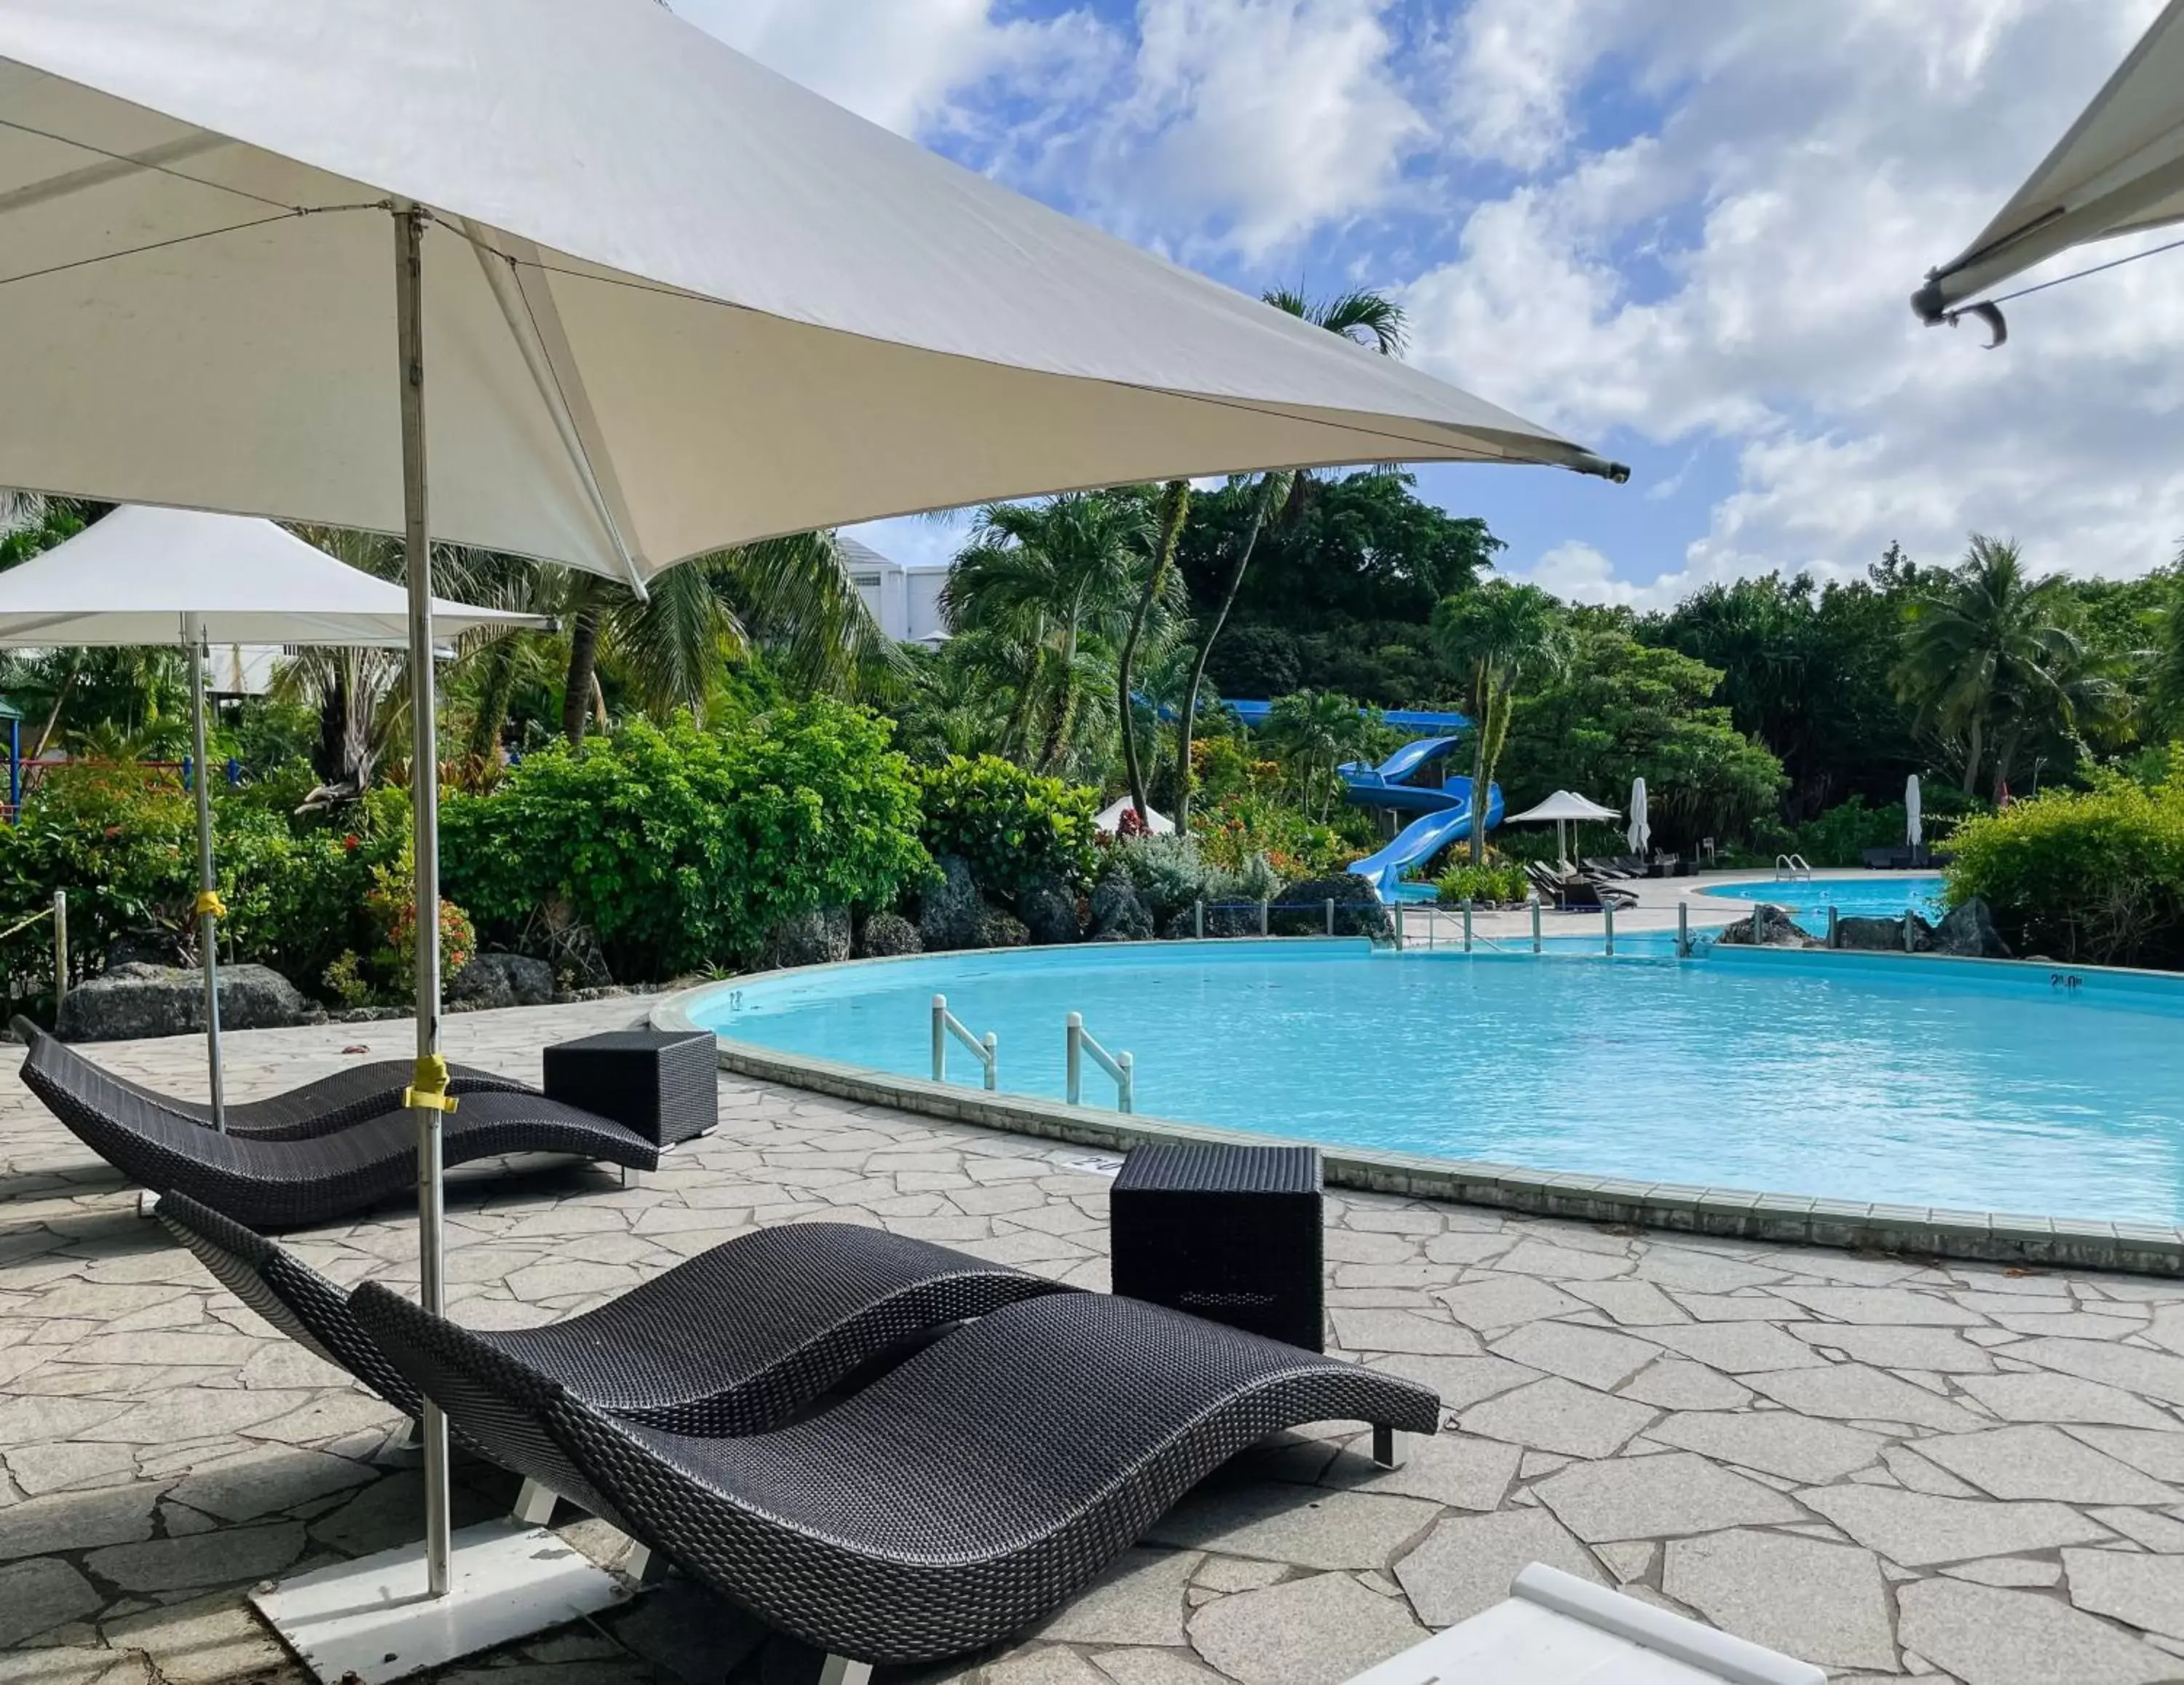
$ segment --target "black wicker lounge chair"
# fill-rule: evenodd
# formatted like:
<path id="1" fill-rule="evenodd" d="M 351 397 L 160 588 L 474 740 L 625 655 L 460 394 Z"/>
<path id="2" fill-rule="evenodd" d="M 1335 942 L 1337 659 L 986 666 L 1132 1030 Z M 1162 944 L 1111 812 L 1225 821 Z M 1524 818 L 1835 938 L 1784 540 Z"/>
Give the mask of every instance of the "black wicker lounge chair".
<path id="1" fill-rule="evenodd" d="M 400 1108 L 402 1092 L 413 1079 L 410 1061 L 381 1060 L 351 1067 L 283 1094 L 255 1101 L 228 1103 L 225 1108 L 226 1133 L 261 1140 L 300 1140 L 332 1133 L 350 1124 Z M 48 1057 L 56 1069 L 71 1059 L 92 1069 L 106 1083 L 125 1091 L 151 1107 L 207 1127 L 214 1122 L 209 1104 L 179 1099 L 98 1068 L 20 1015 L 11 1024 L 15 1039 L 31 1047 L 49 1041 L 54 1046 Z M 457 1096 L 487 1092 L 537 1093 L 533 1086 L 472 1066 L 450 1065 L 448 1092 Z"/>
<path id="2" fill-rule="evenodd" d="M 354 1295 L 353 1309 L 388 1356 L 473 1439 L 556 1458 L 602 1501 L 604 1518 L 752 1613 L 847 1662 L 824 1677 L 855 1678 L 868 1665 L 925 1662 L 984 1647 L 1038 1620 L 1080 1590 L 1198 1481 L 1234 1453 L 1281 1428 L 1329 1419 L 1371 1422 L 1384 1461 L 1396 1432 L 1435 1432 L 1440 1401 L 1418 1385 L 1133 1300 L 1070 1293 L 1009 1305 L 943 1337 L 833 1408 L 785 1428 L 738 1438 L 699 1438 L 630 1421 L 588 1404 L 540 1368 L 370 1283 Z"/>
<path id="3" fill-rule="evenodd" d="M 923 1333 L 1022 1299 L 1072 1290 L 1060 1283 L 917 1240 L 849 1224 L 805 1224 L 755 1230 L 702 1253 L 601 1307 L 541 1329 L 475 1332 L 473 1338 L 535 1368 L 599 1408 L 678 1431 L 710 1435 L 751 1432 L 780 1425 L 861 1368 Z M 348 1292 L 271 1240 L 178 1193 L 159 1202 L 157 1216 L 235 1294 L 277 1329 L 351 1375 L 406 1415 L 419 1415 L 422 1399 L 350 1311 Z"/>
<path id="4" fill-rule="evenodd" d="M 51 1036 L 37 1035 L 20 1068 L 23 1080 L 64 1124 L 103 1158 L 154 1194 L 183 1193 L 237 1220 L 255 1227 L 284 1227 L 322 1221 L 376 1204 L 415 1186 L 415 1124 L 408 1111 L 385 1112 L 326 1135 L 287 1141 L 220 1134 L 153 1104 Z M 449 1166 L 501 1155 L 529 1152 L 566 1154 L 642 1170 L 657 1167 L 659 1147 L 621 1124 L 541 1096 L 519 1091 L 468 1095 L 443 1120 L 443 1162 Z"/>

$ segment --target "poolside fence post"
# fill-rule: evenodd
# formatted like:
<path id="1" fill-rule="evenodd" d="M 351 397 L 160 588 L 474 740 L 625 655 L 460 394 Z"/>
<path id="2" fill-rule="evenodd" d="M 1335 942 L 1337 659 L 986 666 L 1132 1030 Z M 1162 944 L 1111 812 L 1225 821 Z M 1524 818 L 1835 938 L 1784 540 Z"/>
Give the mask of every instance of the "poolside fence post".
<path id="1" fill-rule="evenodd" d="M 1826 948 L 1834 950 L 1839 947 L 1838 907 L 1831 901 L 1827 908 Z"/>
<path id="2" fill-rule="evenodd" d="M 1134 1098 L 1134 1053 L 1124 1050 L 1116 1057 L 1119 1072 L 1117 1088 L 1117 1108 L 1121 1113 L 1133 1113 Z"/>
<path id="3" fill-rule="evenodd" d="M 1083 1018 L 1081 1013 L 1072 1011 L 1067 1013 L 1066 1020 L 1066 1101 L 1072 1105 L 1080 1104 L 1082 1059 Z"/>
<path id="4" fill-rule="evenodd" d="M 989 1091 L 995 1091 L 998 1086 L 997 1034 L 989 1030 L 983 1038 L 984 1057 L 983 1086 Z"/>
<path id="5" fill-rule="evenodd" d="M 1750 918 L 1750 935 L 1752 944 L 1757 946 L 1762 943 L 1763 929 L 1762 912 L 1764 903 L 1755 905 Z"/>
<path id="6" fill-rule="evenodd" d="M 1403 950 L 1405 945 L 1404 912 L 1403 902 L 1398 901 L 1393 907 L 1393 919 L 1396 946 L 1399 952 Z"/>
<path id="7" fill-rule="evenodd" d="M 1325 923 L 1325 934 L 1329 937 L 1335 935 L 1335 901 L 1331 896 L 1324 901 Z"/>
<path id="8" fill-rule="evenodd" d="M 931 1006 L 931 1057 L 932 1080 L 937 1082 L 944 1081 L 946 1074 L 947 1003 L 945 995 L 937 994 L 933 996 Z"/>
<path id="9" fill-rule="evenodd" d="M 1607 957 L 1613 957 L 1614 952 L 1614 908 L 1612 903 L 1603 903 L 1603 911 L 1605 927 L 1605 952 Z"/>
<path id="10" fill-rule="evenodd" d="M 1259 928 L 1260 937 L 1266 937 L 1269 933 L 1269 923 L 1268 918 L 1269 903 L 1267 898 L 1262 897 L 1258 902 Z"/>
<path id="11" fill-rule="evenodd" d="M 1915 928 L 1911 912 L 1907 909 L 1902 919 L 1903 943 L 1903 951 L 1908 954 L 1915 951 Z"/>
<path id="12" fill-rule="evenodd" d="M 1466 953 L 1471 952 L 1473 946 L 1473 923 L 1474 905 L 1473 897 L 1467 896 L 1462 901 L 1462 949 Z"/>
<path id="13" fill-rule="evenodd" d="M 1535 955 L 1542 952 L 1541 931 L 1541 903 L 1535 896 L 1530 902 L 1531 914 L 1532 950 Z"/>
<path id="14" fill-rule="evenodd" d="M 1687 900 L 1680 899 L 1677 908 L 1678 917 L 1676 950 L 1679 958 L 1687 959 L 1691 957 L 1691 946 L 1689 927 L 1689 907 Z"/>
<path id="15" fill-rule="evenodd" d="M 1194 901 L 1194 936 L 1202 940 L 1205 935 L 1205 900 L 1201 897 Z"/>
<path id="16" fill-rule="evenodd" d="M 69 986 L 69 963 L 66 892 L 63 890 L 55 890 L 53 901 L 53 946 L 54 966 L 56 1022 L 61 1002 L 64 999 Z"/>

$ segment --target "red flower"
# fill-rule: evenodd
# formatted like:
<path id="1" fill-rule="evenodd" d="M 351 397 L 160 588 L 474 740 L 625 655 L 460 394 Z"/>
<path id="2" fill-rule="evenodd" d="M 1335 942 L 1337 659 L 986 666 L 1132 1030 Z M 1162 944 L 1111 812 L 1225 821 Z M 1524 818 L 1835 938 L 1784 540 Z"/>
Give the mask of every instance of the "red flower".
<path id="1" fill-rule="evenodd" d="M 345 834 L 342 843 L 345 851 L 353 852 L 359 846 L 359 838 L 354 833 Z"/>

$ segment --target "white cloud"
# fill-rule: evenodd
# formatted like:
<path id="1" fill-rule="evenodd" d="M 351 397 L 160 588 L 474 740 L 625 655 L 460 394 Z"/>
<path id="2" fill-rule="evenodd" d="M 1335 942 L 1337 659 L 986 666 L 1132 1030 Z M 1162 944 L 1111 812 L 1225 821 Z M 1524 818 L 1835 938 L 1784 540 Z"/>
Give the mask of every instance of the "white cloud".
<path id="1" fill-rule="evenodd" d="M 2016 533 L 2041 565 L 2101 572 L 2139 572 L 2165 559 L 2184 522 L 2184 461 L 2173 449 L 2184 381 L 2184 293 L 2172 259 L 2062 288 L 2014 311 L 2012 344 L 1990 356 L 1972 338 L 1920 328 L 1905 303 L 1919 275 L 1975 233 L 2111 70 L 2155 9 L 2156 0 L 1981 0 L 1937 9 L 1874 0 L 1766 7 L 1595 0 L 1561 8 L 1514 46 L 1498 0 L 1472 11 L 1457 82 L 1520 65 L 1474 140 L 1515 163 L 1556 157 L 1572 126 L 1564 101 L 1591 70 L 1563 49 L 1585 42 L 1636 87 L 1663 92 L 1665 115 L 1613 149 L 1577 153 L 1475 209 L 1455 257 L 1407 288 L 1421 362 L 1581 437 L 1624 427 L 1657 444 L 1723 439 L 1735 450 L 1740 477 L 1677 571 L 1640 592 L 1774 567 L 1854 573 L 1894 538 L 1925 560 L 1954 555 L 1970 528 Z"/>

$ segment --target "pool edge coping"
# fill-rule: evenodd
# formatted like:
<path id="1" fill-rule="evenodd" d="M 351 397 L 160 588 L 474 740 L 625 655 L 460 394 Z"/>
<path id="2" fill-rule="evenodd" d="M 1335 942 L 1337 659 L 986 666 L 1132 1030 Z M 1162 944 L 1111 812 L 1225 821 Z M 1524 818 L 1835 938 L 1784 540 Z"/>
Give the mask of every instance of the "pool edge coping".
<path id="1" fill-rule="evenodd" d="M 1139 1145 L 1185 1142 L 1315 1147 L 1330 1186 L 1540 1215 L 1720 1238 L 2184 1278 L 2184 1227 L 1911 1205 L 1535 1170 L 1511 1164 L 1333 1146 L 1313 1141 L 1113 1111 L 901 1075 L 736 1041 L 694 1020 L 686 1005 L 713 991 L 824 968 L 887 964 L 927 957 L 908 954 L 836 962 L 838 966 L 777 968 L 680 990 L 655 1003 L 647 1018 L 655 1029 L 712 1035 L 719 1067 L 733 1074 L 865 1104 L 1117 1153 Z M 1269 938 L 1289 945 L 1326 938 Z"/>

